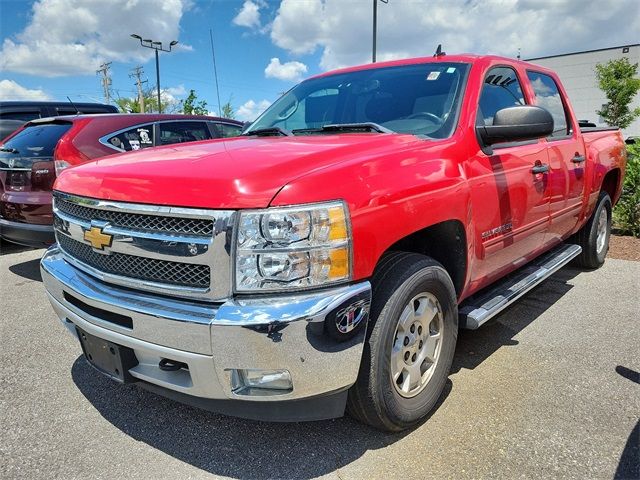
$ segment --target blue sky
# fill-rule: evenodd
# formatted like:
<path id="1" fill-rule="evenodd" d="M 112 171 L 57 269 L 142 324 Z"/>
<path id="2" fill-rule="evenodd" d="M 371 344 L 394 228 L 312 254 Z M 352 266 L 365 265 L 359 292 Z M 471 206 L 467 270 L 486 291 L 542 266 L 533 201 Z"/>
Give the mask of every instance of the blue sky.
<path id="1" fill-rule="evenodd" d="M 176 98 L 184 98 L 189 89 L 194 89 L 199 97 L 206 100 L 209 108 L 216 111 L 217 106 L 209 32 L 212 28 L 216 57 L 221 103 L 231 99 L 236 108 L 251 100 L 258 102 L 275 100 L 281 92 L 290 88 L 296 82 L 265 77 L 264 71 L 271 58 L 278 57 L 284 62 L 288 57 L 287 52 L 275 46 L 261 33 L 233 24 L 232 20 L 242 8 L 243 0 L 216 0 L 196 3 L 181 17 L 178 41 L 191 47 L 190 51 L 177 49 L 170 53 L 160 53 L 161 88 L 169 88 Z M 39 75 L 2 71 L 0 79 L 9 79 L 28 89 L 43 90 L 51 99 L 66 100 L 66 96 L 78 101 L 103 101 L 105 97 L 97 74 L 73 75 L 50 78 Z M 133 96 L 137 93 L 134 81 L 128 76 L 133 66 L 142 65 L 149 85 L 155 85 L 155 62 L 152 56 L 145 62 L 112 60 L 111 68 L 113 93 L 122 96 Z M 0 13 L 2 38 L 14 38 L 23 30 L 31 18 L 33 1 L 3 0 Z M 317 66 L 308 73 L 319 72 L 317 54 L 307 55 L 309 62 Z M 137 31 L 130 29 L 121 33 L 125 37 Z M 266 5 L 267 14 L 278 5 Z M 135 39 L 128 39 L 133 46 L 139 45 Z M 167 44 L 172 38 L 159 38 Z"/>
<path id="2" fill-rule="evenodd" d="M 95 70 L 101 61 L 111 61 L 112 89 L 115 95 L 134 97 L 135 87 L 128 75 L 134 66 L 142 65 L 149 85 L 155 85 L 155 66 L 152 53 L 128 36 L 133 33 L 163 41 L 179 40 L 181 47 L 171 53 L 161 53 L 161 87 L 176 99 L 183 98 L 193 88 L 213 112 L 217 109 L 209 35 L 209 28 L 213 29 L 222 104 L 230 98 L 241 119 L 249 119 L 302 78 L 331 68 L 368 62 L 371 54 L 371 0 L 23 0 L 1 0 L 0 13 L 2 48 L 0 52 L 0 99 L 41 98 L 83 101 L 103 101 L 102 87 Z M 488 1 L 470 0 L 389 0 L 388 4 L 379 3 L 379 60 L 431 54 L 439 42 L 447 52 L 494 53 L 515 57 L 519 47 L 524 57 L 529 57 L 614 46 L 637 42 L 637 33 L 640 29 L 640 3 L 636 0 L 609 0 L 605 9 L 600 1 L 566 0 L 543 1 L 525 0 Z"/>

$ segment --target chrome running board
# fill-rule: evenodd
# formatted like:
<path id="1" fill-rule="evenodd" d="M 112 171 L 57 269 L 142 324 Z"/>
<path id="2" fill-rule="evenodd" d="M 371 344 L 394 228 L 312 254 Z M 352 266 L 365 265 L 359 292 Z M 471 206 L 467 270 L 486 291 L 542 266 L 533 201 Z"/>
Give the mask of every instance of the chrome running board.
<path id="1" fill-rule="evenodd" d="M 569 245 L 565 244 L 552 250 L 536 259 L 492 286 L 487 291 L 469 298 L 460 305 L 459 314 L 459 324 L 461 328 L 476 329 L 503 310 L 541 282 L 546 279 L 581 253 L 581 247 L 577 245 Z"/>

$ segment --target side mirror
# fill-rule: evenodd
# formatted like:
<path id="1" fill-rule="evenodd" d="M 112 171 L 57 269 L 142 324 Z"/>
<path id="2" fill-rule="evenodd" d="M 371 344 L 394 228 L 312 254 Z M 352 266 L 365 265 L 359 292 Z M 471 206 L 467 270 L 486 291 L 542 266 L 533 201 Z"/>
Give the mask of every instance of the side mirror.
<path id="1" fill-rule="evenodd" d="M 498 111 L 495 115 L 492 125 L 482 126 L 477 126 L 476 130 L 479 137 L 486 146 L 505 142 L 531 140 L 548 136 L 553 132 L 554 123 L 553 118 L 547 110 L 536 106 L 526 105 L 506 108 Z"/>

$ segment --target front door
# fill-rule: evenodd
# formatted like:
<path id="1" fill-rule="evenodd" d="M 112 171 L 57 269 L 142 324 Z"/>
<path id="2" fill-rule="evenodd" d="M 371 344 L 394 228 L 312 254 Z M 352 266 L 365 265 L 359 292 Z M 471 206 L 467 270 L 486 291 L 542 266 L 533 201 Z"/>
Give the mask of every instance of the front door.
<path id="1" fill-rule="evenodd" d="M 478 264 L 475 269 L 476 275 L 472 282 L 475 288 L 481 288 L 501 276 L 521 266 L 544 249 L 549 215 L 549 199 L 546 174 L 532 171 L 535 166 L 543 166 L 549 164 L 545 140 L 530 141 L 494 145 L 493 154 L 488 155 L 480 150 L 465 164 L 470 188 L 476 239 Z M 508 67 L 497 67 L 490 70 L 485 77 L 479 104 L 476 123 L 492 124 L 496 112 L 507 107 L 526 104 L 521 84 L 515 71 Z"/>

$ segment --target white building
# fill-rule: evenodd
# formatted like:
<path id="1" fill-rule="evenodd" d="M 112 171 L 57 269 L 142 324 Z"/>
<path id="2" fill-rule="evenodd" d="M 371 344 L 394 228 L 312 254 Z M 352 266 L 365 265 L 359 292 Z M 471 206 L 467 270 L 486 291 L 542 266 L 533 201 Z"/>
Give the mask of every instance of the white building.
<path id="1" fill-rule="evenodd" d="M 587 120 L 601 126 L 605 125 L 604 121 L 596 113 L 607 101 L 603 92 L 598 88 L 595 75 L 595 65 L 601 63 L 605 63 L 613 59 L 627 57 L 632 64 L 640 62 L 640 44 L 579 52 L 527 59 L 531 63 L 538 64 L 554 71 L 558 74 L 567 92 L 576 115 L 579 120 Z M 634 121 L 628 128 L 624 130 L 625 137 L 631 136 L 640 137 L 640 118 Z M 640 95 L 638 93 L 631 104 L 631 108 L 640 107 Z"/>

